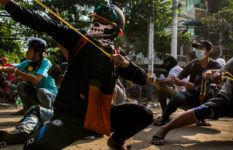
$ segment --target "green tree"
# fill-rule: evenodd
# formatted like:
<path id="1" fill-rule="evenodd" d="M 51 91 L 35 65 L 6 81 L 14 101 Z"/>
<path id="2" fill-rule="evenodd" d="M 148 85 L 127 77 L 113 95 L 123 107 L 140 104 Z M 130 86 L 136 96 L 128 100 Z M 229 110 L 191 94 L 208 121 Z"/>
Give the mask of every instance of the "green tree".
<path id="1" fill-rule="evenodd" d="M 133 51 L 137 53 L 142 52 L 146 55 L 148 48 L 148 26 L 147 21 L 153 10 L 154 11 L 155 29 L 155 48 L 157 53 L 163 53 L 170 52 L 169 46 L 170 44 L 170 35 L 166 32 L 166 28 L 171 25 L 171 0 L 121 0 L 112 0 L 112 3 L 117 5 L 122 8 L 125 14 L 126 18 L 126 23 L 125 27 L 124 36 L 116 40 L 118 46 L 129 51 Z M 88 14 L 92 13 L 93 7 L 98 3 L 106 3 L 106 0 L 102 0 L 92 1 L 93 0 L 79 1 L 70 0 L 62 1 L 49 0 L 45 0 L 42 2 L 51 8 L 55 8 L 63 18 L 75 27 L 87 29 L 90 22 L 88 18 Z M 45 39 L 48 43 L 50 49 L 54 49 L 57 47 L 57 43 L 45 34 L 34 31 L 22 25 L 16 23 L 12 23 L 11 28 L 14 32 L 15 37 L 19 38 L 25 42 L 28 37 L 35 36 L 41 37 Z M 48 17 L 48 14 L 46 14 L 44 9 L 37 4 L 31 1 L 26 0 L 20 1 L 20 5 L 21 5 L 42 15 Z"/>
<path id="2" fill-rule="evenodd" d="M 207 24 L 209 29 L 210 35 L 217 37 L 214 39 L 220 40 L 220 44 L 222 44 L 228 54 L 226 55 L 232 56 L 233 52 L 233 28 L 232 23 L 233 25 L 233 18 L 230 16 L 233 16 L 233 0 L 221 0 L 223 1 L 219 1 L 217 6 L 216 6 L 212 9 L 215 10 L 207 19 L 203 20 L 203 23 Z"/>
<path id="3" fill-rule="evenodd" d="M 127 21 L 125 28 L 124 40 L 125 42 L 123 45 L 124 48 L 130 51 L 133 51 L 137 53 L 141 52 L 145 55 L 147 55 L 148 47 L 148 20 L 152 13 L 152 11 L 154 11 L 154 15 L 155 35 L 155 46 L 156 52 L 162 52 L 165 50 L 159 46 L 161 46 L 162 39 L 161 41 L 159 38 L 162 35 L 158 35 L 165 30 L 171 23 L 171 9 L 170 11 L 171 2 L 169 1 L 164 2 L 163 0 L 158 0 L 154 1 L 150 0 L 113 0 L 113 4 L 114 3 L 120 6 L 124 10 Z"/>
<path id="4" fill-rule="evenodd" d="M 0 57 L 5 56 L 8 58 L 8 63 L 13 63 L 18 62 L 20 58 L 24 56 L 24 53 L 22 49 L 21 48 L 21 43 L 20 38 L 19 38 L 16 36 L 14 28 L 12 28 L 14 23 L 12 20 L 7 19 L 4 17 L 2 17 L 0 21 Z M 0 12 L 0 16 L 7 16 L 7 14 L 2 11 Z"/>

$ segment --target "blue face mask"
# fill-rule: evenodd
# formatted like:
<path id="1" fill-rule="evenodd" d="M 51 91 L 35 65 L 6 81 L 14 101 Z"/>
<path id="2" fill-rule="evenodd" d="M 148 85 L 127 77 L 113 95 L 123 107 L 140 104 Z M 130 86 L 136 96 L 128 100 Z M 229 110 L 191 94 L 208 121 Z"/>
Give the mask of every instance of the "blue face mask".
<path id="1" fill-rule="evenodd" d="M 200 60 L 206 57 L 205 55 L 205 51 L 201 50 L 196 50 L 196 57 L 199 61 Z"/>

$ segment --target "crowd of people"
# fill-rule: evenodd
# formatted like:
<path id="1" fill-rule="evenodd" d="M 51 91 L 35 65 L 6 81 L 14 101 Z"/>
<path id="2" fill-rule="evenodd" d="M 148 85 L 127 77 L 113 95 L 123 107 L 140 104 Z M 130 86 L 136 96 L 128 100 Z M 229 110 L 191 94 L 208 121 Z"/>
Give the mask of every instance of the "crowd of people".
<path id="1" fill-rule="evenodd" d="M 172 56 L 165 58 L 161 67 L 167 71 L 167 77 L 155 78 L 140 67 L 130 60 L 122 49 L 117 49 L 114 44 L 115 38 L 123 34 L 125 23 L 125 17 L 121 9 L 114 5 L 109 5 L 97 4 L 94 9 L 89 29 L 83 33 L 83 30 L 77 30 L 70 28 L 53 18 L 45 18 L 35 13 L 20 6 L 12 0 L 0 0 L 0 3 L 14 20 L 39 32 L 43 32 L 52 37 L 58 44 L 62 53 L 68 61 L 64 64 L 58 65 L 52 65 L 49 59 L 44 57 L 47 47 L 47 43 L 43 39 L 36 37 L 29 38 L 27 43 L 28 49 L 26 53 L 26 59 L 19 64 L 11 65 L 0 65 L 0 72 L 13 77 L 11 80 L 17 81 L 17 93 L 23 103 L 23 109 L 17 114 L 23 114 L 23 117 L 12 132 L 0 130 L 0 141 L 1 145 L 17 144 L 24 144 L 24 150 L 50 149 L 55 150 L 64 148 L 75 141 L 83 139 L 90 136 L 99 137 L 105 135 L 109 136 L 107 143 L 111 149 L 120 150 L 125 149 L 124 144 L 126 140 L 153 123 L 156 126 L 161 126 L 158 131 L 152 138 L 151 144 L 158 145 L 164 144 L 164 139 L 166 135 L 170 130 L 194 123 L 201 125 L 211 125 L 204 119 L 226 116 L 232 113 L 231 108 L 233 104 L 232 96 L 233 78 L 232 71 L 233 59 L 231 59 L 225 64 L 225 59 L 219 59 L 215 60 L 209 57 L 213 49 L 212 43 L 206 39 L 191 45 L 196 51 L 196 58 L 183 67 L 179 66 L 178 61 Z M 156 92 L 161 107 L 161 116 L 154 118 L 153 113 L 149 108 L 139 104 L 131 103 L 124 103 L 129 99 L 140 99 L 142 96 L 142 86 L 151 85 Z M 186 111 L 175 119 L 170 118 L 177 108 L 181 108 L 188 111 Z"/>

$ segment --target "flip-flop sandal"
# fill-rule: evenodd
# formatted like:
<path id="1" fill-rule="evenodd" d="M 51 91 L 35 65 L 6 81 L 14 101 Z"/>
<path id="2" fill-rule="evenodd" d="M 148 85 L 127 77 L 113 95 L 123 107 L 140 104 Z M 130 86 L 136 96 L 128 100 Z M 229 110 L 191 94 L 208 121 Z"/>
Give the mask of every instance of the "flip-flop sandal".
<path id="1" fill-rule="evenodd" d="M 159 137 L 156 135 L 155 135 L 152 137 L 151 144 L 156 145 L 164 145 L 164 138 Z"/>
<path id="2" fill-rule="evenodd" d="M 199 126 L 211 126 L 211 124 L 209 122 L 205 121 L 198 121 L 195 123 Z"/>

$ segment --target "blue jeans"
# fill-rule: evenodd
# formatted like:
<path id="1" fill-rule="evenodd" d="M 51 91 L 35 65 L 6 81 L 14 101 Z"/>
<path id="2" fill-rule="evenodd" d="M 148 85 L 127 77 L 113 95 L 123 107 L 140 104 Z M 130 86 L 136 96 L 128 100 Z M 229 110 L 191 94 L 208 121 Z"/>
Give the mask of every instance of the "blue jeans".
<path id="1" fill-rule="evenodd" d="M 38 105 L 37 105 L 30 107 L 25 115 L 20 121 L 19 125 L 16 126 L 16 130 L 21 130 L 19 131 L 25 132 L 29 134 L 34 130 L 37 126 L 46 121 L 49 121 L 53 116 L 53 109 L 49 109 L 42 107 Z"/>
<path id="2" fill-rule="evenodd" d="M 41 123 L 47 121 L 49 121 L 53 116 L 53 104 L 55 100 L 56 95 L 44 88 L 37 89 L 35 88 L 31 85 L 25 82 L 23 82 L 18 85 L 18 90 L 20 98 L 21 98 L 24 105 L 24 109 L 28 111 L 26 113 L 25 115 L 21 120 L 19 125 L 15 128 L 17 129 L 24 132 L 31 133 L 35 128 L 37 126 Z"/>
<path id="3" fill-rule="evenodd" d="M 42 107 L 49 108 L 49 109 L 53 108 L 53 105 L 56 95 L 44 88 L 41 88 L 37 90 L 37 96 L 39 103 Z"/>

